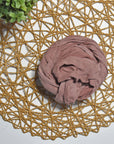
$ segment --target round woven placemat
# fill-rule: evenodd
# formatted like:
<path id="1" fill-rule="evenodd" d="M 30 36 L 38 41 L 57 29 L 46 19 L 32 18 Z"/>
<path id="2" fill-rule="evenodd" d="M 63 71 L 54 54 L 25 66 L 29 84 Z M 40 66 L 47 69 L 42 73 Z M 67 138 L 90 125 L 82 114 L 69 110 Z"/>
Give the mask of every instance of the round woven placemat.
<path id="1" fill-rule="evenodd" d="M 113 1 L 105 0 L 99 0 L 93 1 L 86 0 L 82 1 L 72 0 L 39 0 L 36 6 L 34 6 L 30 14 L 32 18 L 31 20 L 27 20 L 27 22 L 16 23 L 13 25 L 5 25 L 2 23 L 0 23 L 0 113 L 3 119 L 13 124 L 13 128 L 20 129 L 25 133 L 30 132 L 32 136 L 40 136 L 44 139 L 54 139 L 60 137 L 64 139 L 72 135 L 75 137 L 79 134 L 87 136 L 91 132 L 98 132 L 100 127 L 104 126 L 105 127 L 109 126 L 114 120 L 113 114 L 114 106 L 114 60 L 114 52 L 113 45 L 114 41 L 113 32 L 114 32 L 113 25 L 114 20 L 113 17 L 114 12 L 113 5 Z M 78 35 L 76 34 L 91 38 L 95 40 L 100 46 L 106 56 L 108 65 L 108 75 L 106 79 L 98 90 L 90 97 L 88 99 L 81 102 L 76 102 L 76 104 L 69 106 L 70 107 L 56 103 L 52 98 L 51 100 L 52 95 L 45 90 L 41 85 L 38 78 L 35 74 L 39 63 L 43 54 L 52 43 L 69 35 Z"/>

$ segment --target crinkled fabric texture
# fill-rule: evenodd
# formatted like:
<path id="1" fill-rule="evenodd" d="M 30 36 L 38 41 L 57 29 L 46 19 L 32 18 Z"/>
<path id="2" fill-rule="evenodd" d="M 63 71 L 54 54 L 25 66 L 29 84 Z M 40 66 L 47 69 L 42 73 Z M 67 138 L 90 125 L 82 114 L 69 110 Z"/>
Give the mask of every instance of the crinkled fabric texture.
<path id="1" fill-rule="evenodd" d="M 75 103 L 76 100 L 82 100 L 88 98 L 92 93 L 96 91 L 105 79 L 107 75 L 108 72 L 107 67 L 107 62 L 105 57 L 103 53 L 97 43 L 93 40 L 85 37 L 79 36 L 69 36 L 65 38 L 54 43 L 47 51 L 43 56 L 43 57 L 38 68 L 38 72 L 39 78 L 44 88 L 55 95 L 57 95 L 53 98 L 58 102 L 60 103 L 71 104 Z"/>

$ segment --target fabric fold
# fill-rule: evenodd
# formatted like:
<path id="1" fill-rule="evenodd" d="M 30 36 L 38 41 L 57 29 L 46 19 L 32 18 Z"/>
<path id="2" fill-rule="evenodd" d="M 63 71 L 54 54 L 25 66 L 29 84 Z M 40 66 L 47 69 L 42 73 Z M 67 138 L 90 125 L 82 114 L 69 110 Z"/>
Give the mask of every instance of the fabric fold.
<path id="1" fill-rule="evenodd" d="M 46 89 L 55 95 L 55 101 L 59 102 L 60 103 L 71 104 L 75 103 L 76 100 L 82 100 L 88 98 L 92 93 L 96 91 L 105 79 L 107 75 L 108 72 L 107 67 L 107 62 L 104 54 L 98 45 L 94 40 L 81 36 L 69 36 L 59 41 L 58 41 L 51 45 L 51 46 L 46 52 L 43 56 L 39 65 L 38 69 L 38 73 L 40 80 L 42 84 L 45 88 Z"/>

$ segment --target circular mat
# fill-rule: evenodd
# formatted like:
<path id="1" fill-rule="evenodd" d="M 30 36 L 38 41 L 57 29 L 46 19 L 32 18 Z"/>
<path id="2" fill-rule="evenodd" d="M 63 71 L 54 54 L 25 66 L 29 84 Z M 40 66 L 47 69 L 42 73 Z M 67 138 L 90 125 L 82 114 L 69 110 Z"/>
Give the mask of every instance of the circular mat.
<path id="1" fill-rule="evenodd" d="M 26 22 L 16 23 L 13 25 L 6 25 L 0 22 L 0 114 L 5 121 L 12 123 L 14 128 L 20 129 L 25 133 L 30 132 L 32 136 L 39 136 L 45 139 L 51 139 L 53 140 L 59 137 L 64 139 L 72 135 L 76 137 L 80 134 L 87 136 L 91 132 L 98 132 L 101 127 L 106 127 L 110 125 L 114 120 L 114 73 L 114 48 L 113 50 L 114 37 L 113 33 L 114 33 L 113 25 L 114 19 L 113 14 L 114 16 L 113 2 L 106 0 L 107 1 L 99 0 L 92 1 L 88 0 L 83 1 L 73 0 L 39 0 L 36 5 L 33 9 L 30 14 L 32 20 L 27 20 Z M 55 102 L 52 98 L 53 95 L 46 91 L 41 84 L 37 75 L 36 74 L 37 69 L 43 54 L 45 53 L 52 43 L 69 35 L 79 35 L 87 37 L 95 40 L 103 51 L 106 57 L 108 66 L 108 74 L 105 80 L 98 90 L 90 97 L 86 100 L 79 102 L 78 101 L 74 104 L 70 106 L 63 105 Z"/>

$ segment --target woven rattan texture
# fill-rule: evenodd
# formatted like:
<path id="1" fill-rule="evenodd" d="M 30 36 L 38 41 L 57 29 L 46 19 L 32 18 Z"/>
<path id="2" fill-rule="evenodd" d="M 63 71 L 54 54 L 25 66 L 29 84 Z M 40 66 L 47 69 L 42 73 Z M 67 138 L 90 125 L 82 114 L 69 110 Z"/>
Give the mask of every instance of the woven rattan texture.
<path id="1" fill-rule="evenodd" d="M 98 132 L 101 127 L 106 127 L 110 125 L 114 120 L 113 116 L 114 104 L 114 58 L 114 51 L 113 47 L 114 39 L 113 34 L 114 30 L 113 25 L 114 19 L 114 5 L 113 0 L 111 1 L 96 0 L 96 1 L 90 0 L 81 1 L 73 0 L 39 0 L 36 6 L 35 6 L 30 14 L 32 18 L 31 20 L 27 20 L 27 22 L 16 23 L 13 25 L 4 25 L 2 22 L 0 25 L 0 113 L 3 119 L 13 124 L 13 128 L 20 129 L 25 133 L 30 132 L 32 136 L 40 136 L 44 139 L 54 139 L 60 137 L 64 139 L 72 135 L 76 138 L 79 133 L 86 136 L 91 132 Z M 106 79 L 98 90 L 89 98 L 81 102 L 76 102 L 76 104 L 68 107 L 57 103 L 52 99 L 51 100 L 52 95 L 45 90 L 41 85 L 38 78 L 35 75 L 38 65 L 43 54 L 52 43 L 56 41 L 69 35 L 75 35 L 80 35 L 85 36 L 93 39 L 98 43 L 106 56 L 108 65 L 108 75 Z"/>

